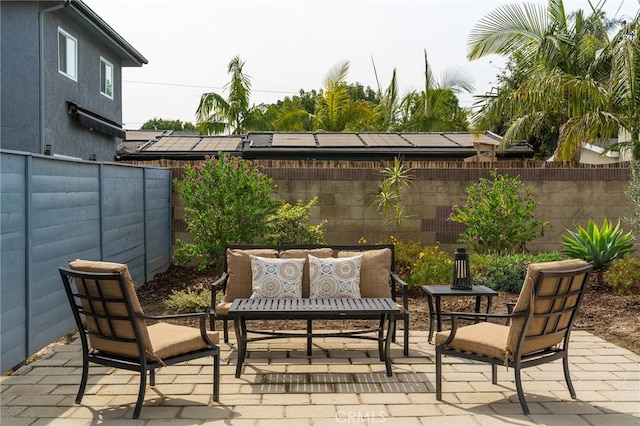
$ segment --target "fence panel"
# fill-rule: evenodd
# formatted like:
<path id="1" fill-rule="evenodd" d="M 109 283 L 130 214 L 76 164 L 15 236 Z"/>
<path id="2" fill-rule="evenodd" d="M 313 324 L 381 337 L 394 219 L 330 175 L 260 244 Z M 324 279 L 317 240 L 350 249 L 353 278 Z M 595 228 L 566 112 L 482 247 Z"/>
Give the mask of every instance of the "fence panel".
<path id="1" fill-rule="evenodd" d="M 1 367 L 4 372 L 71 330 L 74 324 L 57 268 L 76 258 L 121 262 L 129 265 L 133 279 L 140 284 L 169 266 L 171 245 L 171 171 L 165 169 L 58 159 L 44 156 L 2 151 L 0 177 L 2 222 L 0 232 L 2 254 L 1 289 Z"/>

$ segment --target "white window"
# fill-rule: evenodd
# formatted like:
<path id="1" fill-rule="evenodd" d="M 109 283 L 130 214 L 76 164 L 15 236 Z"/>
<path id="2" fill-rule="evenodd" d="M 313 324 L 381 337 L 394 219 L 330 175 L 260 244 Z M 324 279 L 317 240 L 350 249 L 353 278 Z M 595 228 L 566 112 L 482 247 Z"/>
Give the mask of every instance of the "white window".
<path id="1" fill-rule="evenodd" d="M 58 27 L 58 47 L 59 53 L 58 57 L 59 63 L 59 72 L 77 82 L 77 39 L 65 31 Z"/>
<path id="2" fill-rule="evenodd" d="M 100 58 L 100 93 L 113 100 L 113 65 L 107 61 L 103 58 Z"/>

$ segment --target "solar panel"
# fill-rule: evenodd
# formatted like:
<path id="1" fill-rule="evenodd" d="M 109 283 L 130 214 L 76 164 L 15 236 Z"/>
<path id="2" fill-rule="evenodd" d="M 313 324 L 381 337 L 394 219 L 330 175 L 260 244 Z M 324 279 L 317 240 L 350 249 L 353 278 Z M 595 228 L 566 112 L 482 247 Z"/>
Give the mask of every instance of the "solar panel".
<path id="1" fill-rule="evenodd" d="M 410 133 L 404 134 L 403 132 L 402 136 L 407 140 L 413 144 L 418 147 L 457 147 L 459 146 L 447 139 L 439 133 L 426 133 L 414 134 Z"/>
<path id="2" fill-rule="evenodd" d="M 315 139 L 313 133 L 274 133 L 272 141 L 272 147 L 315 147 L 316 145 Z"/>
<path id="3" fill-rule="evenodd" d="M 357 134 L 329 133 L 317 133 L 316 137 L 318 141 L 319 147 L 323 148 L 330 147 L 364 147 L 363 143 L 360 139 Z"/>
<path id="4" fill-rule="evenodd" d="M 155 143 L 146 148 L 145 151 L 191 151 L 194 145 L 200 141 L 201 137 L 184 137 L 178 136 L 174 137 L 170 136 L 166 136 L 161 138 Z"/>
<path id="5" fill-rule="evenodd" d="M 364 142 L 367 146 L 372 147 L 410 147 L 411 145 L 399 135 L 394 133 L 360 133 L 359 136 Z"/>
<path id="6" fill-rule="evenodd" d="M 242 140 L 242 137 L 203 137 L 201 141 L 191 150 L 200 152 L 203 151 L 217 152 L 220 151 L 234 151 L 238 150 L 238 147 Z"/>
<path id="7" fill-rule="evenodd" d="M 478 142 L 488 144 L 493 144 L 498 145 L 499 143 L 494 139 L 486 135 L 482 134 L 478 137 L 471 133 L 447 133 L 446 137 L 464 147 L 474 147 L 474 142 Z"/>

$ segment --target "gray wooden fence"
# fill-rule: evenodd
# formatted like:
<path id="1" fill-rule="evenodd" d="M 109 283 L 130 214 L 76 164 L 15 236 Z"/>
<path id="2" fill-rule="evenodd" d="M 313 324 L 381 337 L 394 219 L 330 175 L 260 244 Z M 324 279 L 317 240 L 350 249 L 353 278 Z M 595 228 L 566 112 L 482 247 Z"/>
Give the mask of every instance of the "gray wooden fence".
<path id="1" fill-rule="evenodd" d="M 1 370 L 5 371 L 22 362 L 31 355 L 70 331 L 75 325 L 57 268 L 76 258 L 128 263 L 133 278 L 140 285 L 168 267 L 171 261 L 171 171 L 167 169 L 65 159 L 2 150 L 0 168 L 0 255 L 0 324 Z"/>

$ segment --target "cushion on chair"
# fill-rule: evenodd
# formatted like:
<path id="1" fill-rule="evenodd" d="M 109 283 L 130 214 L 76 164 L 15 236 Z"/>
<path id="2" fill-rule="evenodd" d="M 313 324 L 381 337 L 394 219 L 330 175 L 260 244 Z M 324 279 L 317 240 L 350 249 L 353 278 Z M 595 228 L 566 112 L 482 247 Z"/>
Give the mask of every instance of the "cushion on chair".
<path id="1" fill-rule="evenodd" d="M 307 260 L 294 258 L 284 259 L 273 259 L 250 255 L 251 260 L 252 278 L 252 299 L 259 298 L 296 299 L 302 297 L 302 285 L 303 267 Z"/>
<path id="2" fill-rule="evenodd" d="M 516 313 L 535 308 L 535 313 L 547 312 L 551 302 L 537 303 L 533 299 L 534 285 L 539 276 L 541 271 L 562 271 L 585 267 L 589 264 L 583 260 L 573 259 L 569 260 L 529 264 L 522 289 L 512 313 Z M 556 322 L 548 322 L 543 318 L 537 319 L 532 323 L 528 327 L 522 350 L 522 355 L 551 347 L 561 342 L 565 334 L 563 329 L 568 325 L 570 318 L 570 312 L 561 317 L 558 332 L 547 334 L 540 337 L 535 337 L 543 332 L 545 326 L 555 328 Z M 525 317 L 517 317 L 512 319 L 509 336 L 507 343 L 507 348 L 512 357 L 517 348 L 518 338 L 522 331 L 525 321 Z M 568 278 L 558 284 L 558 278 L 546 278 L 541 284 L 539 295 L 552 295 L 556 293 L 558 285 L 565 289 L 569 282 Z M 573 307 L 579 299 L 575 296 L 568 299 L 565 308 Z M 570 291 L 578 290 L 581 280 L 573 280 L 575 288 Z"/>
<path id="3" fill-rule="evenodd" d="M 448 348 L 475 353 L 497 359 L 504 360 L 506 355 L 507 340 L 509 335 L 509 326 L 486 322 L 479 322 L 479 323 L 461 327 L 457 329 L 454 339 L 447 345 Z M 436 332 L 435 341 L 435 345 L 439 346 L 449 337 L 449 331 Z"/>
<path id="4" fill-rule="evenodd" d="M 302 284 L 302 298 L 308 298 L 310 293 L 309 263 L 308 256 L 310 254 L 318 258 L 328 258 L 333 256 L 333 250 L 327 246 L 326 248 L 306 249 L 288 249 L 280 252 L 279 257 L 284 259 L 293 258 L 301 258 L 306 260 L 304 266 Z"/>
<path id="5" fill-rule="evenodd" d="M 69 267 L 73 270 L 91 273 L 122 273 L 132 308 L 135 313 L 144 314 L 135 291 L 135 285 L 131 277 L 126 264 L 98 261 L 76 260 L 69 262 Z M 139 358 L 138 346 L 134 343 L 117 342 L 100 338 L 97 334 L 101 332 L 106 336 L 112 337 L 106 321 L 95 321 L 92 317 L 87 317 L 87 329 L 95 335 L 90 335 L 90 343 L 94 349 L 105 352 L 137 359 Z M 130 320 L 114 321 L 115 336 L 126 338 L 136 338 Z M 118 298 L 122 297 L 117 281 L 113 280 L 111 285 L 103 285 L 110 282 L 105 280 L 102 284 L 101 288 L 104 296 Z M 152 353 L 151 346 L 145 320 L 140 318 L 137 321 L 145 349 L 148 354 Z M 107 305 L 107 309 L 112 316 L 127 316 L 126 304 L 113 302 Z M 97 287 L 94 282 L 87 281 L 89 295 L 97 295 Z M 76 279 L 76 285 L 80 293 L 86 294 L 80 280 Z M 83 308 L 89 312 L 90 307 L 86 300 L 82 299 Z M 99 304 L 96 308 L 96 313 L 105 314 L 104 310 Z"/>
<path id="6" fill-rule="evenodd" d="M 231 302 L 224 302 L 224 301 L 215 306 L 215 310 L 216 316 L 224 316 L 228 315 L 228 312 L 233 303 Z"/>
<path id="7" fill-rule="evenodd" d="M 389 248 L 370 250 L 360 252 L 356 251 L 339 251 L 337 257 L 350 257 L 363 254 L 361 269 L 360 283 L 361 297 L 365 298 L 376 297 L 382 297 L 386 298 L 391 296 L 390 278 L 391 266 L 391 251 Z"/>
<path id="8" fill-rule="evenodd" d="M 148 326 L 148 331 L 151 341 L 154 355 L 158 358 L 162 359 L 206 348 L 208 347 L 201 335 L 199 328 L 160 322 Z M 218 332 L 212 331 L 207 331 L 207 335 L 213 344 L 217 344 L 219 341 Z"/>
<path id="9" fill-rule="evenodd" d="M 245 250 L 237 249 L 227 249 L 226 255 L 228 279 L 224 297 L 224 302 L 231 302 L 237 298 L 247 298 L 251 297 L 252 291 L 252 284 L 251 261 L 249 256 L 253 255 L 268 258 L 277 258 L 278 252 L 272 249 L 249 249 Z"/>

